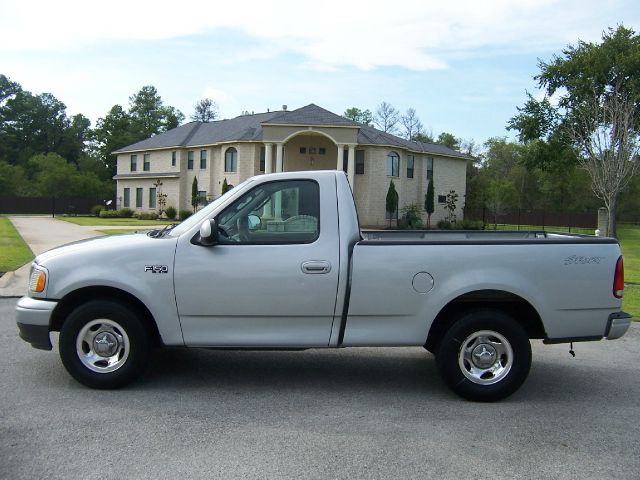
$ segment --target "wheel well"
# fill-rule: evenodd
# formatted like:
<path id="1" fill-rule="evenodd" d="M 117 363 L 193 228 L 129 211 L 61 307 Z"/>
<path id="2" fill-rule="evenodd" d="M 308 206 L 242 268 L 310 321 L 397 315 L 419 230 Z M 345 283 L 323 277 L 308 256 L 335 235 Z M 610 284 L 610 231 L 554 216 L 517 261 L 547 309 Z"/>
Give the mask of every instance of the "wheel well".
<path id="1" fill-rule="evenodd" d="M 124 303 L 138 312 L 150 336 L 152 343 L 157 346 L 161 345 L 161 338 L 154 317 L 144 303 L 131 294 L 125 291 L 116 288 L 103 286 L 94 286 L 79 289 L 69 293 L 59 301 L 53 312 L 50 327 L 50 331 L 60 331 L 65 320 L 68 316 L 75 308 L 89 300 L 103 299 L 114 300 Z"/>
<path id="2" fill-rule="evenodd" d="M 536 309 L 527 301 L 517 295 L 508 292 L 496 290 L 482 290 L 467 293 L 453 300 L 440 311 L 432 323 L 425 346 L 429 351 L 434 352 L 440 340 L 448 328 L 462 312 L 477 309 L 488 308 L 500 310 L 511 316 L 523 327 L 529 338 L 545 338 L 544 326 Z"/>

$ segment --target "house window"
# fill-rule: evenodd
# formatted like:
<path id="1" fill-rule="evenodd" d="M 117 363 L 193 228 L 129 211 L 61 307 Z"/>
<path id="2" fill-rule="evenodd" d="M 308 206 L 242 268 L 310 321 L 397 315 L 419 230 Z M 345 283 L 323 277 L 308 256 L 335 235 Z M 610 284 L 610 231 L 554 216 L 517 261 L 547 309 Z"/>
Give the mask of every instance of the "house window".
<path id="1" fill-rule="evenodd" d="M 189 151 L 188 154 L 188 163 L 187 167 L 189 170 L 193 170 L 194 166 L 194 151 Z"/>
<path id="2" fill-rule="evenodd" d="M 156 192 L 156 188 L 150 188 L 149 191 L 149 208 L 156 208 L 156 201 L 157 197 Z"/>
<path id="3" fill-rule="evenodd" d="M 427 181 L 433 178 L 433 166 L 434 160 L 432 157 L 428 157 L 427 159 L 427 163 L 426 176 Z"/>
<path id="4" fill-rule="evenodd" d="M 150 171 L 150 154 L 144 154 L 143 157 L 143 171 Z"/>
<path id="5" fill-rule="evenodd" d="M 387 176 L 399 177 L 399 155 L 395 152 L 391 151 L 387 156 Z"/>
<path id="6" fill-rule="evenodd" d="M 414 178 L 414 162 L 415 160 L 413 155 L 408 155 L 407 158 L 407 178 Z"/>
<path id="7" fill-rule="evenodd" d="M 299 150 L 300 154 L 306 154 L 306 149 L 307 151 L 306 147 L 300 147 Z"/>
<path id="8" fill-rule="evenodd" d="M 200 155 L 200 169 L 206 169 L 207 165 L 207 151 L 205 150 L 201 150 Z"/>
<path id="9" fill-rule="evenodd" d="M 123 203 L 123 207 L 128 208 L 130 207 L 130 188 L 124 188 L 124 194 Z"/>
<path id="10" fill-rule="evenodd" d="M 225 172 L 237 172 L 237 150 L 233 147 L 231 147 L 226 150 L 225 155 Z"/>
<path id="11" fill-rule="evenodd" d="M 326 148 L 324 147 L 319 147 L 318 150 L 318 154 L 321 155 L 325 155 L 326 153 Z"/>
<path id="12" fill-rule="evenodd" d="M 137 171 L 137 155 L 131 155 L 130 160 L 130 171 L 133 172 Z"/>
<path id="13" fill-rule="evenodd" d="M 199 204 L 202 205 L 206 205 L 207 203 L 207 192 L 205 191 L 198 191 Z"/>
<path id="14" fill-rule="evenodd" d="M 259 169 L 260 172 L 264 172 L 265 170 L 265 163 L 266 153 L 266 149 L 263 145 L 260 150 L 260 154 Z"/>
<path id="15" fill-rule="evenodd" d="M 143 188 L 136 188 L 136 208 L 142 208 L 143 204 Z"/>
<path id="16" fill-rule="evenodd" d="M 364 174 L 365 172 L 364 161 L 365 151 L 363 150 L 356 150 L 355 155 L 355 174 Z"/>
<path id="17" fill-rule="evenodd" d="M 176 166 L 176 161 L 177 153 L 176 151 L 172 151 L 172 160 L 171 164 L 172 166 Z"/>
<path id="18" fill-rule="evenodd" d="M 446 202 L 446 195 L 438 195 L 438 203 L 441 204 L 445 204 Z"/>

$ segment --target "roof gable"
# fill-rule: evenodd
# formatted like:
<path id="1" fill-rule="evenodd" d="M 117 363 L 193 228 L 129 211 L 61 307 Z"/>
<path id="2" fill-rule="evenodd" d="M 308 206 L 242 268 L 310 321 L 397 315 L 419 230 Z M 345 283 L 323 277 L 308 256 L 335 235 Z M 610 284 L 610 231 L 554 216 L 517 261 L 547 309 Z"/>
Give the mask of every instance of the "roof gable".
<path id="1" fill-rule="evenodd" d="M 360 124 L 322 108 L 314 104 L 309 105 L 290 111 L 284 111 L 263 123 L 268 124 L 278 124 L 326 126 L 335 126 L 360 127 Z"/>

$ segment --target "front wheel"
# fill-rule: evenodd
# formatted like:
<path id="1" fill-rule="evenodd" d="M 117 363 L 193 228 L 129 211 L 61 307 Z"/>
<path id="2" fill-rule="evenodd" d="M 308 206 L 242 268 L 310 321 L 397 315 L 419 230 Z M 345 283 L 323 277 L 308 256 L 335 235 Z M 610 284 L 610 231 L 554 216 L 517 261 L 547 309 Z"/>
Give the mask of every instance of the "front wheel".
<path id="1" fill-rule="evenodd" d="M 103 389 L 118 388 L 132 381 L 143 370 L 149 350 L 149 338 L 137 311 L 127 305 L 111 300 L 93 300 L 79 306 L 71 313 L 64 323 L 59 336 L 59 349 L 62 362 L 71 376 L 81 383 L 89 387 Z"/>
<path id="2" fill-rule="evenodd" d="M 505 313 L 495 310 L 477 310 L 462 315 L 445 333 L 440 343 L 436 359 L 438 369 L 443 380 L 456 394 L 473 401 L 497 401 L 509 396 L 519 388 L 527 377 L 531 364 L 531 347 L 526 332 L 515 320 Z"/>

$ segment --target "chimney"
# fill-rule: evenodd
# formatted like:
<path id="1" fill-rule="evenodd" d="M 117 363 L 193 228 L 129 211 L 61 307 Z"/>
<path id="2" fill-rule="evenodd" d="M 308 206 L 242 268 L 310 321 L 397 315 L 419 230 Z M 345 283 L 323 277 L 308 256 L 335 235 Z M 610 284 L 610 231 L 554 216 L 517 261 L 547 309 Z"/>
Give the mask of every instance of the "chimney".
<path id="1" fill-rule="evenodd" d="M 283 111 L 287 111 L 287 105 L 282 105 L 282 109 Z"/>

